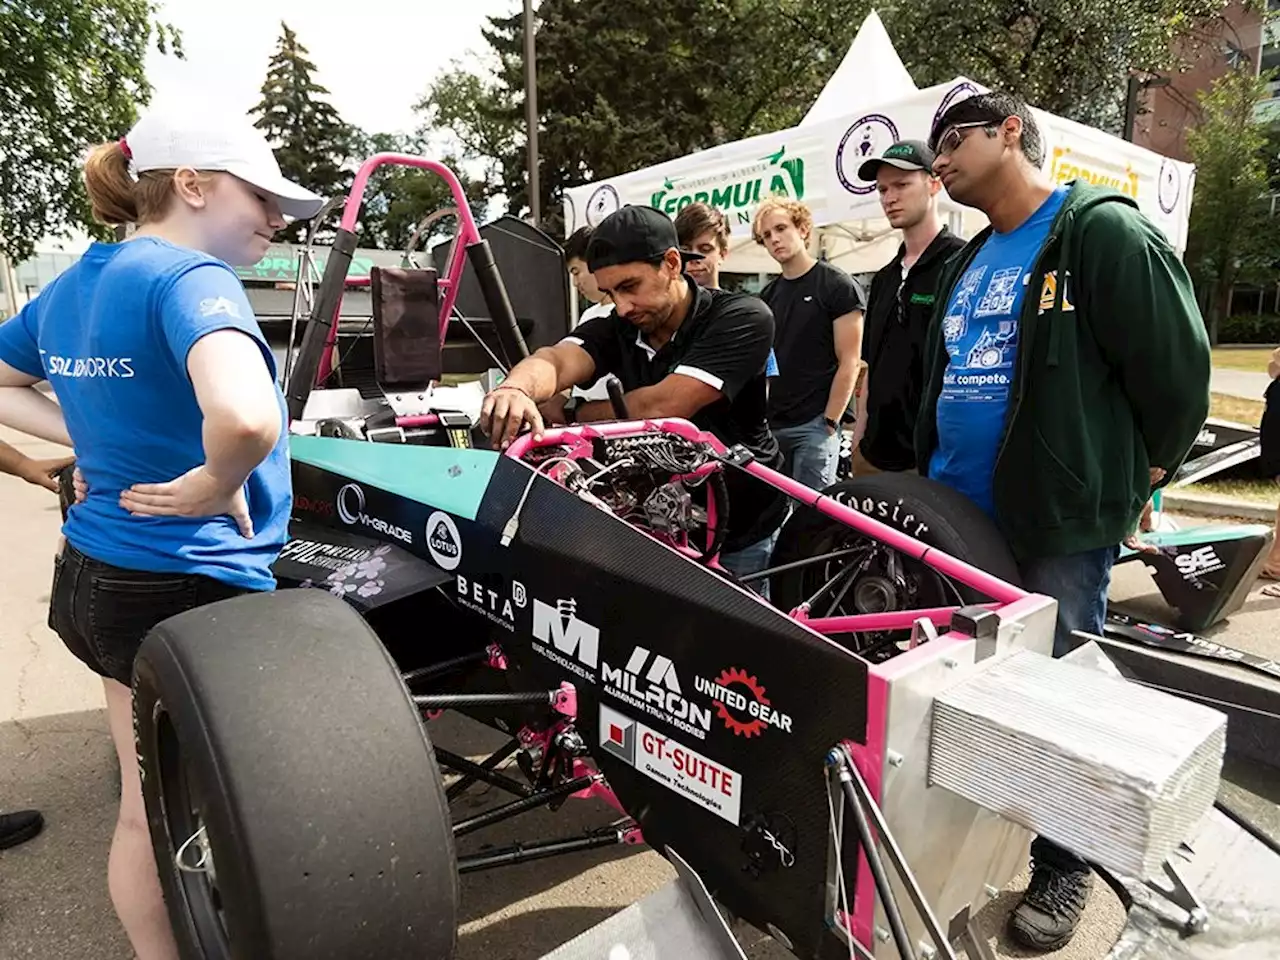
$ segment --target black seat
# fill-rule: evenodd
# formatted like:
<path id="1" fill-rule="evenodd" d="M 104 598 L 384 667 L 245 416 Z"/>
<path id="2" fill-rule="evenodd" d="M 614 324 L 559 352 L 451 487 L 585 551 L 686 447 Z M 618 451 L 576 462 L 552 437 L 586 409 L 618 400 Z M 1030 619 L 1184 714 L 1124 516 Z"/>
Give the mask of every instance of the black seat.
<path id="1" fill-rule="evenodd" d="M 370 271 L 372 303 L 374 370 L 378 385 L 387 393 L 400 393 L 425 390 L 430 384 L 440 379 L 442 372 L 442 347 L 439 330 L 439 301 L 436 269 L 407 269 L 373 266 Z"/>

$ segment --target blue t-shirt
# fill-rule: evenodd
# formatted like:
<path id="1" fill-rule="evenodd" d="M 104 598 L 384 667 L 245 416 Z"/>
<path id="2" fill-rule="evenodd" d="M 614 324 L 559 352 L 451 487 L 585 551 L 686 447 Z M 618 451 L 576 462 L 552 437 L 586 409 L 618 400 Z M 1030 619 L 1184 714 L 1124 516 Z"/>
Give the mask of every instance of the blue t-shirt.
<path id="1" fill-rule="evenodd" d="M 1067 194 L 1067 187 L 1058 187 L 1024 223 L 1007 234 L 993 232 L 973 258 L 950 296 L 943 322 L 943 339 L 949 358 L 936 408 L 938 445 L 929 462 L 928 476 L 962 492 L 994 517 L 992 482 L 996 456 L 1003 431 L 1018 350 L 1020 312 L 1036 261 L 1053 222 Z"/>
<path id="2" fill-rule="evenodd" d="M 186 367 L 188 352 L 201 337 L 225 327 L 243 331 L 259 343 L 274 382 L 275 362 L 234 270 L 218 259 L 149 236 L 114 244 L 94 244 L 13 318 L 0 324 L 0 360 L 31 376 L 48 379 L 58 400 L 89 492 L 86 502 L 71 507 L 63 532 L 69 543 L 88 556 L 119 567 L 158 572 L 198 573 L 248 589 L 269 590 L 276 585 L 270 568 L 285 540 L 292 502 L 286 406 L 277 386 L 282 428 L 277 446 L 247 479 L 245 490 L 255 535 L 248 541 L 228 515 L 197 518 L 131 516 L 118 505 L 119 493 L 130 485 L 171 481 L 203 463 L 202 416 Z"/>

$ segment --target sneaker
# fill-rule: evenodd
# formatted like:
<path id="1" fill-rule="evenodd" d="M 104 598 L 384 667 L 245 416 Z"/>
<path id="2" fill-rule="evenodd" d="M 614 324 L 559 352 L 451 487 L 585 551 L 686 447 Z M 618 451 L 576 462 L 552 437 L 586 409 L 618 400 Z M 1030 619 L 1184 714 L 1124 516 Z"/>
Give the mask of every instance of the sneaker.
<path id="1" fill-rule="evenodd" d="M 12 847 L 32 839 L 40 833 L 44 824 L 42 815 L 36 810 L 28 810 L 11 813 L 0 813 L 0 850 Z"/>
<path id="2" fill-rule="evenodd" d="M 1060 948 L 1071 940 L 1092 888 L 1092 872 L 1086 867 L 1066 867 L 1047 859 L 1033 862 L 1031 879 L 1022 899 L 1009 918 L 1009 934 L 1019 945 L 1045 953 Z"/>

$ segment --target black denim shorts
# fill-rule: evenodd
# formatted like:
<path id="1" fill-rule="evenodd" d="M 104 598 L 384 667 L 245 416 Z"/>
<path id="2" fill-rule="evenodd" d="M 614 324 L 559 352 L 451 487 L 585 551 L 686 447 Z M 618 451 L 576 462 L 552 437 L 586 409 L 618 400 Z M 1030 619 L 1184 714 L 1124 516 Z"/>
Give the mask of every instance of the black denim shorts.
<path id="1" fill-rule="evenodd" d="M 133 661 L 144 638 L 154 625 L 180 612 L 249 592 L 203 575 L 146 572 L 121 568 L 89 558 L 68 543 L 55 559 L 48 624 L 73 654 L 99 675 L 131 686 Z"/>

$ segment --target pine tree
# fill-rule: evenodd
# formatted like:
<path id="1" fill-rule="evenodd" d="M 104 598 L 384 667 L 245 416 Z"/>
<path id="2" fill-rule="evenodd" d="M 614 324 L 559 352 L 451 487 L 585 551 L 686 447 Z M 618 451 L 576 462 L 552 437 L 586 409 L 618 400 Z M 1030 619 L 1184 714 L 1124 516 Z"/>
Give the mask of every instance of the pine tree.
<path id="1" fill-rule="evenodd" d="M 346 194 L 353 179 L 352 154 L 357 135 L 328 100 L 329 91 L 315 80 L 316 66 L 308 57 L 309 50 L 299 42 L 296 33 L 282 22 L 282 33 L 261 90 L 262 100 L 248 112 L 258 118 L 255 123 L 271 143 L 283 174 L 325 198 Z M 305 236 L 306 224 L 293 224 L 278 236 L 284 242 L 298 242 Z"/>

